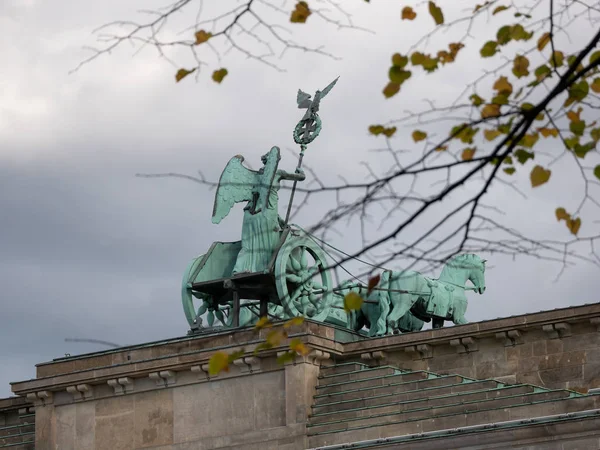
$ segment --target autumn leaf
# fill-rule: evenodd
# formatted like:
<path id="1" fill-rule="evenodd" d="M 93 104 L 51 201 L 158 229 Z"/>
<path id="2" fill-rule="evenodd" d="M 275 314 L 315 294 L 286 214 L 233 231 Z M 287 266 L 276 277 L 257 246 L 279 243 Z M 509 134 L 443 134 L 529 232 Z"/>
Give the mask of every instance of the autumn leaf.
<path id="1" fill-rule="evenodd" d="M 512 71 L 515 76 L 519 78 L 529 75 L 529 71 L 528 69 L 530 62 L 525 56 L 519 55 L 515 57 L 513 63 L 513 67 Z"/>
<path id="2" fill-rule="evenodd" d="M 424 70 L 428 72 L 432 72 L 438 68 L 438 61 L 436 58 L 432 58 L 430 55 L 426 55 L 421 63 L 421 64 Z"/>
<path id="3" fill-rule="evenodd" d="M 532 187 L 536 187 L 541 185 L 545 183 L 549 180 L 551 174 L 551 170 L 545 169 L 540 165 L 536 165 L 532 170 L 530 176 Z"/>
<path id="4" fill-rule="evenodd" d="M 536 143 L 539 139 L 539 135 L 536 131 L 535 133 L 525 134 L 527 135 L 523 136 L 519 142 L 519 145 L 521 145 L 527 148 L 532 148 Z"/>
<path id="5" fill-rule="evenodd" d="M 573 235 L 577 235 L 581 225 L 581 220 L 580 218 L 572 219 L 570 218 L 566 220 L 566 223 L 567 227 Z"/>
<path id="6" fill-rule="evenodd" d="M 512 85 L 505 76 L 500 76 L 496 81 L 493 86 L 493 89 L 497 91 L 500 94 L 510 95 L 513 91 L 513 87 Z"/>
<path id="7" fill-rule="evenodd" d="M 218 351 L 212 355 L 209 360 L 209 375 L 213 376 L 217 375 L 223 371 L 228 372 L 229 370 L 229 356 L 226 352 Z"/>
<path id="8" fill-rule="evenodd" d="M 380 134 L 382 134 L 385 129 L 384 126 L 380 125 L 371 125 L 368 130 L 369 130 L 370 133 L 376 136 Z"/>
<path id="9" fill-rule="evenodd" d="M 290 328 L 294 326 L 299 326 L 303 324 L 304 322 L 304 317 L 300 316 L 298 316 L 290 319 L 284 323 L 284 329 L 286 329 Z"/>
<path id="10" fill-rule="evenodd" d="M 270 345 L 271 347 L 275 347 L 281 344 L 282 341 L 286 338 L 287 338 L 287 334 L 285 331 L 276 329 L 277 330 L 272 330 L 267 334 L 266 339 L 266 343 Z"/>
<path id="11" fill-rule="evenodd" d="M 511 27 L 507 25 L 502 27 L 498 29 L 496 36 L 498 45 L 505 45 L 510 42 L 511 38 Z"/>
<path id="12" fill-rule="evenodd" d="M 293 338 L 290 342 L 289 346 L 290 350 L 298 354 L 305 356 L 309 353 L 310 353 L 310 349 L 307 347 L 305 345 L 300 339 L 301 338 Z"/>
<path id="13" fill-rule="evenodd" d="M 549 32 L 545 32 L 539 39 L 537 45 L 538 50 L 541 52 L 550 41 L 551 40 L 551 36 Z"/>
<path id="14" fill-rule="evenodd" d="M 509 6 L 506 6 L 502 5 L 497 7 L 493 10 L 492 15 L 495 15 L 505 10 L 509 9 Z"/>
<path id="15" fill-rule="evenodd" d="M 392 55 L 392 62 L 393 66 L 398 66 L 396 67 L 402 68 L 406 66 L 408 62 L 408 57 L 400 54 L 401 53 L 396 53 Z"/>
<path id="16" fill-rule="evenodd" d="M 290 22 L 295 23 L 306 23 L 307 18 L 312 14 L 306 1 L 300 1 L 295 5 L 295 10 L 291 13 Z"/>
<path id="17" fill-rule="evenodd" d="M 214 71 L 212 75 L 212 78 L 215 82 L 220 83 L 221 83 L 224 78 L 228 73 L 227 69 L 223 68 L 221 68 L 221 69 Z"/>
<path id="18" fill-rule="evenodd" d="M 566 212 L 565 208 L 560 207 L 556 209 L 555 214 L 558 222 L 559 221 L 564 220 L 568 220 L 570 219 L 570 215 Z"/>
<path id="19" fill-rule="evenodd" d="M 553 67 L 559 67 L 563 65 L 564 60 L 564 56 L 563 52 L 559 51 L 554 51 L 552 55 L 550 56 L 549 61 L 550 65 Z"/>
<path id="20" fill-rule="evenodd" d="M 487 141 L 492 141 L 501 134 L 501 132 L 497 130 L 484 130 L 484 136 Z"/>
<path id="21" fill-rule="evenodd" d="M 582 107 L 580 107 L 576 110 L 571 110 L 566 113 L 567 117 L 570 121 L 579 121 L 581 120 L 580 115 L 583 110 Z"/>
<path id="22" fill-rule="evenodd" d="M 590 135 L 594 142 L 596 142 L 600 141 L 600 128 L 595 128 L 590 131 Z"/>
<path id="23" fill-rule="evenodd" d="M 439 152 L 445 151 L 449 148 L 448 147 L 447 145 L 440 145 L 436 147 L 435 146 L 434 151 Z"/>
<path id="24" fill-rule="evenodd" d="M 407 6 L 402 9 L 401 18 L 403 20 L 413 20 L 415 19 L 417 15 L 410 6 Z"/>
<path id="25" fill-rule="evenodd" d="M 272 326 L 272 324 L 269 320 L 267 316 L 263 316 L 257 321 L 254 328 L 257 330 L 260 330 L 264 328 L 268 328 Z"/>
<path id="26" fill-rule="evenodd" d="M 585 130 L 586 123 L 582 120 L 577 120 L 579 121 L 574 121 L 570 122 L 569 128 L 571 132 L 578 136 L 582 136 Z"/>
<path id="27" fill-rule="evenodd" d="M 178 82 L 180 81 L 187 76 L 192 73 L 195 72 L 196 68 L 189 70 L 181 68 L 181 69 L 178 70 L 175 76 L 176 82 Z"/>
<path id="28" fill-rule="evenodd" d="M 390 98 L 399 92 L 400 88 L 400 84 L 399 83 L 395 83 L 390 81 L 386 86 L 383 91 L 383 96 L 384 94 L 385 98 Z"/>
<path id="29" fill-rule="evenodd" d="M 395 127 L 384 128 L 383 133 L 385 136 L 389 138 L 393 136 L 397 130 L 397 127 L 393 126 Z"/>
<path id="30" fill-rule="evenodd" d="M 472 160 L 476 151 L 476 148 L 466 148 L 462 151 L 461 158 L 463 161 L 467 161 Z"/>
<path id="31" fill-rule="evenodd" d="M 434 2 L 430 1 L 429 1 L 428 5 L 430 14 L 433 18 L 436 24 L 436 25 L 440 25 L 444 23 L 444 17 L 442 11 Z"/>
<path id="32" fill-rule="evenodd" d="M 195 45 L 199 45 L 207 41 L 212 37 L 212 33 L 204 31 L 205 30 L 200 30 L 195 33 Z"/>
<path id="33" fill-rule="evenodd" d="M 363 303 L 363 300 L 361 296 L 355 292 L 352 291 L 345 295 L 344 300 L 344 308 L 347 313 L 354 310 L 360 310 Z"/>
<path id="34" fill-rule="evenodd" d="M 593 173 L 600 181 L 600 165 L 598 165 L 594 168 Z"/>
<path id="35" fill-rule="evenodd" d="M 367 294 L 368 296 L 379 283 L 381 278 L 381 275 L 379 274 L 370 278 L 369 277 L 368 283 L 367 290 Z"/>
<path id="36" fill-rule="evenodd" d="M 595 78 L 590 86 L 593 92 L 598 93 L 600 93 L 600 77 L 596 78 Z"/>
<path id="37" fill-rule="evenodd" d="M 419 52 L 415 52 L 410 56 L 411 64 L 414 65 L 421 65 L 425 59 L 425 55 L 423 53 Z"/>
<path id="38" fill-rule="evenodd" d="M 538 130 L 543 137 L 545 138 L 549 136 L 556 137 L 558 137 L 558 130 L 553 128 L 549 128 L 543 127 L 545 128 L 538 128 Z"/>
<path id="39" fill-rule="evenodd" d="M 500 115 L 500 105 L 494 104 L 488 104 L 482 109 L 481 113 L 481 117 L 483 118 L 487 118 L 496 117 Z"/>
<path id="40" fill-rule="evenodd" d="M 239 350 L 231 353 L 231 354 L 228 355 L 228 364 L 230 364 L 234 362 L 235 360 L 239 359 L 244 356 L 245 352 L 245 351 L 243 348 Z"/>
<path id="41" fill-rule="evenodd" d="M 426 139 L 427 135 L 427 133 L 420 130 L 416 130 L 412 132 L 412 137 L 415 143 L 423 140 Z"/>
<path id="42" fill-rule="evenodd" d="M 481 49 L 479 54 L 483 57 L 490 57 L 497 53 L 497 49 L 498 43 L 494 41 L 487 41 Z"/>

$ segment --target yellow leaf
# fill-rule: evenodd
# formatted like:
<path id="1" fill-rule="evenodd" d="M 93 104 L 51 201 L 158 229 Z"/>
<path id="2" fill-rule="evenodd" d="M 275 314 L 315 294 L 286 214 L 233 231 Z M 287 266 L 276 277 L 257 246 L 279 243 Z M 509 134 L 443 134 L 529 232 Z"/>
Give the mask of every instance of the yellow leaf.
<path id="1" fill-rule="evenodd" d="M 266 343 L 273 347 L 280 345 L 282 341 L 286 338 L 287 338 L 287 333 L 281 330 L 272 330 L 267 334 L 266 339 Z"/>
<path id="2" fill-rule="evenodd" d="M 429 2 L 428 4 L 429 8 L 429 12 L 430 14 L 433 18 L 436 24 L 436 25 L 440 25 L 444 23 L 444 17 L 442 11 L 434 2 L 430 1 Z"/>
<path id="3" fill-rule="evenodd" d="M 583 107 L 579 107 L 575 112 L 575 110 L 571 110 L 566 113 L 566 114 L 568 118 L 571 122 L 577 122 L 581 120 L 580 115 L 583 109 L 581 108 Z"/>
<path id="4" fill-rule="evenodd" d="M 474 9 L 473 12 L 474 13 L 478 11 L 489 4 L 490 2 L 491 1 L 487 1 L 482 4 L 477 4 Z"/>
<path id="5" fill-rule="evenodd" d="M 228 73 L 227 69 L 223 68 L 221 68 L 221 69 L 214 71 L 212 75 L 212 78 L 215 82 L 220 83 L 221 83 L 224 78 Z"/>
<path id="6" fill-rule="evenodd" d="M 181 68 L 181 69 L 178 70 L 175 76 L 176 80 L 176 82 L 179 82 L 180 81 L 188 75 L 194 72 L 195 72 L 196 69 L 189 70 Z"/>
<path id="7" fill-rule="evenodd" d="M 240 358 L 245 354 L 245 350 L 243 348 L 239 350 L 232 353 L 228 355 L 228 362 L 229 364 L 236 360 Z"/>
<path id="8" fill-rule="evenodd" d="M 412 134 L 412 137 L 415 142 L 418 142 L 423 140 L 426 139 L 427 135 L 427 133 L 419 130 L 415 130 Z"/>
<path id="9" fill-rule="evenodd" d="M 207 41 L 212 37 L 212 33 L 204 31 L 205 30 L 200 30 L 195 33 L 195 45 L 199 45 Z"/>
<path id="10" fill-rule="evenodd" d="M 532 170 L 530 176 L 532 187 L 536 187 L 541 185 L 545 183 L 549 180 L 551 174 L 551 170 L 545 169 L 540 165 L 536 165 Z"/>
<path id="11" fill-rule="evenodd" d="M 395 127 L 384 128 L 383 133 L 385 136 L 389 138 L 393 136 L 397 130 L 397 127 L 393 126 Z"/>
<path id="12" fill-rule="evenodd" d="M 461 157 L 463 161 L 465 161 L 472 160 L 474 156 L 476 149 L 474 148 L 465 148 L 462 152 Z"/>
<path id="13" fill-rule="evenodd" d="M 402 9 L 401 18 L 403 20 L 411 20 L 415 19 L 417 14 L 416 14 L 410 6 L 407 6 Z"/>
<path id="14" fill-rule="evenodd" d="M 515 57 L 513 63 L 513 67 L 512 71 L 514 75 L 518 78 L 520 78 L 529 74 L 528 68 L 530 63 L 528 59 L 525 56 L 519 55 Z"/>
<path id="15" fill-rule="evenodd" d="M 549 32 L 545 32 L 539 39 L 537 45 L 538 50 L 541 51 L 545 48 L 545 47 L 550 41 L 551 36 Z"/>
<path id="16" fill-rule="evenodd" d="M 295 23 L 305 23 L 308 17 L 312 14 L 306 1 L 300 1 L 295 5 L 295 10 L 291 13 L 290 22 Z"/>
<path id="17" fill-rule="evenodd" d="M 384 97 L 389 98 L 393 96 L 398 93 L 400 89 L 400 85 L 399 83 L 395 83 L 390 81 L 386 86 L 383 91 Z"/>
<path id="18" fill-rule="evenodd" d="M 596 78 L 595 78 L 590 86 L 593 92 L 598 93 L 600 93 L 600 77 Z"/>
<path id="19" fill-rule="evenodd" d="M 352 291 L 345 295 L 344 300 L 344 309 L 348 312 L 355 310 L 360 310 L 363 303 L 363 300 L 361 296 L 355 292 Z"/>
<path id="20" fill-rule="evenodd" d="M 369 130 L 370 133 L 376 136 L 383 133 L 385 129 L 384 126 L 380 125 L 371 125 L 368 130 Z"/>
<path id="21" fill-rule="evenodd" d="M 402 68 L 406 66 L 408 62 L 408 57 L 400 54 L 401 53 L 396 53 L 392 55 L 392 64 L 397 67 Z"/>
<path id="22" fill-rule="evenodd" d="M 259 330 L 265 328 L 271 327 L 272 325 L 267 316 L 264 316 L 260 318 L 255 325 L 254 329 Z"/>
<path id="23" fill-rule="evenodd" d="M 290 341 L 290 342 L 289 346 L 291 351 L 304 356 L 308 355 L 309 352 L 310 354 L 310 349 L 304 345 L 305 344 L 301 342 L 300 338 L 295 338 Z"/>
<path id="24" fill-rule="evenodd" d="M 493 86 L 493 90 L 494 88 L 500 94 L 510 95 L 513 91 L 513 87 L 512 85 L 505 76 L 501 76 L 496 81 Z"/>
<path id="25" fill-rule="evenodd" d="M 437 146 L 434 150 L 438 152 L 445 151 L 449 148 L 448 147 L 447 145 L 439 145 L 441 146 Z"/>
<path id="26" fill-rule="evenodd" d="M 571 219 L 570 218 L 566 220 L 566 223 L 567 227 L 573 235 L 577 235 L 581 225 L 581 218 Z"/>
<path id="27" fill-rule="evenodd" d="M 488 104 L 482 109 L 481 114 L 482 118 L 487 118 L 496 117 L 500 115 L 500 105 L 494 104 Z"/>
<path id="28" fill-rule="evenodd" d="M 549 137 L 547 136 L 558 137 L 558 130 L 553 128 L 547 128 L 543 127 L 545 128 L 539 128 L 538 130 L 544 138 Z"/>
<path id="29" fill-rule="evenodd" d="M 415 52 L 410 56 L 411 64 L 414 65 L 421 65 L 426 58 L 424 54 L 420 52 Z"/>
<path id="30" fill-rule="evenodd" d="M 531 148 L 536 144 L 539 139 L 539 135 L 536 131 L 535 133 L 525 134 L 519 142 L 520 145 L 522 145 L 527 148 Z"/>
<path id="31" fill-rule="evenodd" d="M 285 330 L 294 326 L 298 326 L 302 325 L 304 321 L 304 317 L 300 316 L 299 316 L 292 318 L 285 322 L 284 327 Z"/>
<path id="32" fill-rule="evenodd" d="M 497 7 L 493 10 L 492 15 L 496 15 L 498 13 L 508 9 L 510 7 L 502 5 Z"/>
<path id="33" fill-rule="evenodd" d="M 555 214 L 558 221 L 563 220 L 568 220 L 570 219 L 570 215 L 568 214 L 564 208 L 560 207 L 556 209 Z"/>
<path id="34" fill-rule="evenodd" d="M 254 351 L 254 355 L 256 355 L 260 353 L 260 351 L 265 350 L 271 349 L 273 347 L 268 342 L 264 342 L 258 345 L 257 346 Z"/>
<path id="35" fill-rule="evenodd" d="M 223 371 L 228 372 L 229 370 L 229 355 L 222 351 L 218 351 L 211 356 L 209 360 L 209 375 L 215 376 L 216 375 Z"/>
<path id="36" fill-rule="evenodd" d="M 484 103 L 484 99 L 477 95 L 477 94 L 473 94 L 469 97 L 471 100 L 473 105 L 477 107 Z"/>
<path id="37" fill-rule="evenodd" d="M 500 135 L 501 135 L 501 132 L 497 130 L 484 130 L 484 136 L 486 140 L 491 141 L 493 140 Z"/>

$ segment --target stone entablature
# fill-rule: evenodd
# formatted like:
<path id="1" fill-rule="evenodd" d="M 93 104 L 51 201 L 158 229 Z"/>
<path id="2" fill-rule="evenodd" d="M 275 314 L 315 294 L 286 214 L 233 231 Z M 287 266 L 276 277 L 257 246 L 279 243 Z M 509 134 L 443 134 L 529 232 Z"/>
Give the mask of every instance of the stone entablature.
<path id="1" fill-rule="evenodd" d="M 13 392 L 26 398 L 36 409 L 36 449 L 50 448 L 57 443 L 60 448 L 140 448 L 163 445 L 170 449 L 177 443 L 202 442 L 198 448 L 248 448 L 250 444 L 267 448 L 306 448 L 306 424 L 320 366 L 346 361 L 362 362 L 371 366 L 389 364 L 405 369 L 457 374 L 478 379 L 494 378 L 506 383 L 527 383 L 547 387 L 584 391 L 600 387 L 600 303 L 427 331 L 368 339 L 343 329 L 308 321 L 289 330 L 289 338 L 298 338 L 311 350 L 310 354 L 282 367 L 276 363 L 277 355 L 286 350 L 287 343 L 256 355 L 252 353 L 267 333 L 247 329 L 186 337 L 56 360 L 37 365 L 37 379 L 12 383 Z M 209 376 L 207 364 L 210 357 L 217 350 L 232 352 L 243 348 L 246 354 L 231 365 L 230 370 L 215 377 Z M 208 412 L 227 419 L 220 426 L 199 416 Z M 92 436 L 81 427 L 86 423 L 95 430 Z M 125 427 L 121 433 L 109 431 L 117 425 Z"/>

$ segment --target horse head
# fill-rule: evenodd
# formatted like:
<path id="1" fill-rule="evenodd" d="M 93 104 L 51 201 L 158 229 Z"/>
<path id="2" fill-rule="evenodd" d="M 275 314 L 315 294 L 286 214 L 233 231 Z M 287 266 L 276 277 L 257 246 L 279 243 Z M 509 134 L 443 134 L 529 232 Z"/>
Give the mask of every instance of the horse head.
<path id="1" fill-rule="evenodd" d="M 472 255 L 472 260 L 471 269 L 468 278 L 473 284 L 477 293 L 483 294 L 486 288 L 485 281 L 485 266 L 486 260 L 481 259 L 476 255 Z"/>

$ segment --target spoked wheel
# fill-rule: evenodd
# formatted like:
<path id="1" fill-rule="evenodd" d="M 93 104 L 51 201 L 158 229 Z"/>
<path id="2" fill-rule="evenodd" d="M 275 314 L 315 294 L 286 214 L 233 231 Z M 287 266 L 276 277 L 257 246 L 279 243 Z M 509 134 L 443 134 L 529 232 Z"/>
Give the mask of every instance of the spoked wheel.
<path id="1" fill-rule="evenodd" d="M 295 235 L 291 234 L 279 251 L 276 259 L 274 272 L 277 291 L 282 305 L 287 315 L 291 317 L 301 316 L 318 321 L 323 321 L 327 318 L 333 298 L 331 275 L 329 270 L 324 270 L 327 266 L 326 256 L 322 249 L 310 238 L 294 230 Z"/>

